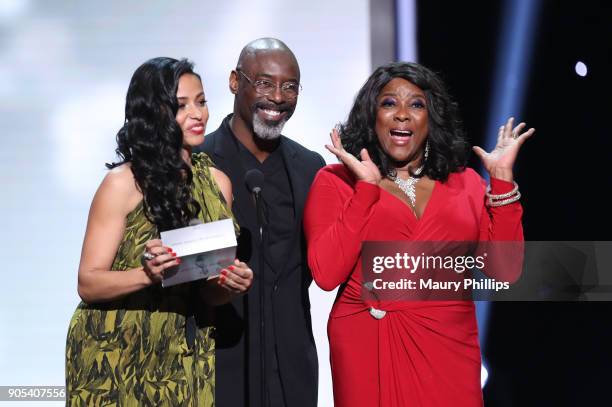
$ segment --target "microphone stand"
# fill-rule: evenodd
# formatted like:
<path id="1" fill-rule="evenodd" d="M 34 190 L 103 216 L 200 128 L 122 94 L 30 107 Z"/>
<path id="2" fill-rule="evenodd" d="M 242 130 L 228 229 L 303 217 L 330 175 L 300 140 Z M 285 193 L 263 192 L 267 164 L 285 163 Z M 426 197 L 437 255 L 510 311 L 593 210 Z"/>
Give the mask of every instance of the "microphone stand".
<path id="1" fill-rule="evenodd" d="M 253 190 L 257 215 L 257 223 L 259 235 L 259 277 L 260 281 L 259 294 L 260 318 L 260 342 L 262 350 L 260 358 L 261 391 L 260 395 L 261 399 L 261 407 L 268 407 L 268 396 L 267 392 L 268 388 L 267 384 L 266 365 L 267 349 L 266 344 L 265 321 L 265 278 L 264 235 L 264 228 L 265 222 L 263 214 L 263 207 L 261 197 L 261 188 L 256 186 Z"/>

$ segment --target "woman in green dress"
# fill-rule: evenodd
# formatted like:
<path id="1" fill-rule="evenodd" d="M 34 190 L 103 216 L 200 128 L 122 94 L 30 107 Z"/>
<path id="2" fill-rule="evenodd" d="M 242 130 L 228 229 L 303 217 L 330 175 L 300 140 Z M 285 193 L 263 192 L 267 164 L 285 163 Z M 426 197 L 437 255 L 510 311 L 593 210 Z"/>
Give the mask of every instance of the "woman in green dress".
<path id="1" fill-rule="evenodd" d="M 252 283 L 253 274 L 246 264 L 238 261 L 222 271 L 220 278 L 163 288 L 160 283 L 166 270 L 181 263 L 174 252 L 159 241 L 159 232 L 185 226 L 194 219 L 204 223 L 231 217 L 231 184 L 226 175 L 212 167 L 212 162 L 203 154 L 191 155 L 191 148 L 202 143 L 208 112 L 201 80 L 189 61 L 155 57 L 141 65 L 132 76 L 127 95 L 125 123 L 117 135 L 119 162 L 108 165 L 110 169 L 95 195 L 90 211 L 78 274 L 78 292 L 82 300 L 72 318 L 67 338 L 66 361 L 67 404 L 78 406 L 214 406 L 214 339 L 207 307 L 224 303 L 246 291 Z"/>

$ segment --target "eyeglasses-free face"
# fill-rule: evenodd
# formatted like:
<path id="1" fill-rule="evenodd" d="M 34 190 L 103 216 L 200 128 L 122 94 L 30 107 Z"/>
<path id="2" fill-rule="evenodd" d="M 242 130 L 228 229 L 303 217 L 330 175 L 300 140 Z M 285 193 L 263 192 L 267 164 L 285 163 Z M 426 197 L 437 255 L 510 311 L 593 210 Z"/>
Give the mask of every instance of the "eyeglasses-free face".
<path id="1" fill-rule="evenodd" d="M 423 156 L 426 140 L 429 130 L 429 121 L 427 101 L 425 92 L 414 84 L 402 78 L 394 78 L 385 85 L 377 97 L 377 109 L 375 129 L 380 145 L 389 158 L 397 164 L 405 165 Z"/>

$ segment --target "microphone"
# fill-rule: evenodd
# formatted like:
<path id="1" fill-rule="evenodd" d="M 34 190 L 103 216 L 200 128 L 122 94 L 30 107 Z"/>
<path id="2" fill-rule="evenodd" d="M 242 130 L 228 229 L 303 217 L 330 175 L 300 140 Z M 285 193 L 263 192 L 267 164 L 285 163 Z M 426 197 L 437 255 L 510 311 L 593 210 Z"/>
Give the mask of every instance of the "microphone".
<path id="1" fill-rule="evenodd" d="M 259 195 L 263 187 L 264 181 L 264 174 L 260 170 L 256 169 L 251 169 L 246 172 L 245 179 L 246 184 L 249 190 L 250 191 L 257 196 Z"/>
<path id="2" fill-rule="evenodd" d="M 257 219 L 260 238 L 263 238 L 263 227 L 267 225 L 267 221 L 264 215 L 264 206 L 262 202 L 261 196 L 261 192 L 263 188 L 264 184 L 264 174 L 260 170 L 256 169 L 251 169 L 246 172 L 245 177 L 245 182 L 247 187 L 254 197 L 257 215 Z"/>
<path id="3" fill-rule="evenodd" d="M 264 210 L 261 197 L 261 193 L 264 183 L 264 175 L 259 169 L 249 169 L 245 175 L 245 181 L 247 187 L 254 197 L 257 215 L 257 225 L 259 230 L 258 257 L 258 269 L 255 276 L 259 281 L 259 311 L 260 315 L 259 324 L 260 344 L 262 351 L 260 358 L 260 386 L 261 407 L 269 406 L 267 371 L 266 361 L 267 357 L 266 350 L 266 337 L 265 332 L 266 328 L 265 319 L 265 303 L 264 299 L 265 285 L 265 279 L 264 242 L 265 236 L 264 229 L 266 226 L 266 222 L 263 211 Z"/>

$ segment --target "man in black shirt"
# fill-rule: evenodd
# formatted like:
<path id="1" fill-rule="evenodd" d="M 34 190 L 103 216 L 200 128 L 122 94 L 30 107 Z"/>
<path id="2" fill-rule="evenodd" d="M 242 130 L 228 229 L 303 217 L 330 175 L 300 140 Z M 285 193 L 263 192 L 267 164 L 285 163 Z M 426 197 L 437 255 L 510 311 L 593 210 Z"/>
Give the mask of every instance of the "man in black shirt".
<path id="1" fill-rule="evenodd" d="M 262 382 L 260 371 L 261 357 L 265 357 L 266 374 L 267 406 L 310 407 L 317 404 L 318 364 L 311 323 L 308 289 L 312 280 L 308 267 L 302 228 L 302 212 L 309 188 L 316 173 L 325 163 L 320 155 L 281 135 L 282 128 L 294 112 L 300 88 L 300 70 L 295 56 L 281 40 L 262 38 L 247 44 L 241 52 L 236 69 L 231 72 L 229 83 L 230 90 L 235 96 L 233 113 L 225 118 L 218 130 L 206 136 L 205 141 L 196 151 L 206 152 L 218 168 L 227 174 L 232 182 L 234 198 L 233 211 L 241 230 L 237 257 L 247 262 L 254 272 L 254 282 L 249 293 L 215 309 L 216 341 L 216 407 L 260 407 Z M 251 169 L 258 169 L 265 175 L 262 191 L 264 227 L 264 269 L 260 270 L 260 237 L 254 200 L 245 182 L 245 173 Z M 263 273 L 264 313 L 260 311 L 259 298 Z M 260 340 L 260 319 L 264 318 L 265 350 Z"/>

